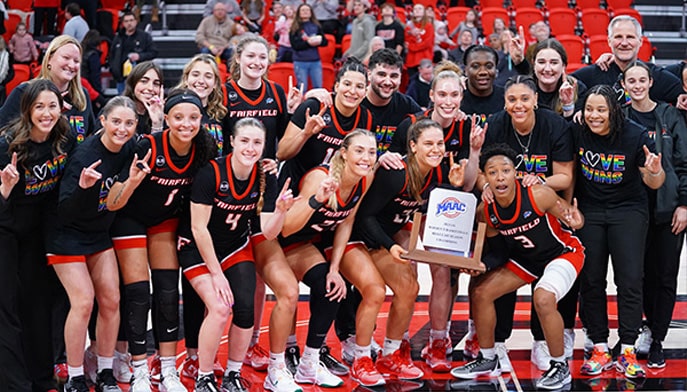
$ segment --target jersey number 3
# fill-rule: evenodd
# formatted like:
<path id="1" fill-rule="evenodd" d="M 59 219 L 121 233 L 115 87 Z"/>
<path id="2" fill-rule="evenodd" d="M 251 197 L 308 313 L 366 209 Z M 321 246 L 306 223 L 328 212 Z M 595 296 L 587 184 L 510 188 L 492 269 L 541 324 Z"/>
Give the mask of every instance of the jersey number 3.
<path id="1" fill-rule="evenodd" d="M 522 243 L 522 247 L 526 249 L 530 249 L 535 247 L 535 245 L 528 237 L 523 235 L 519 235 L 512 238 L 519 241 Z"/>

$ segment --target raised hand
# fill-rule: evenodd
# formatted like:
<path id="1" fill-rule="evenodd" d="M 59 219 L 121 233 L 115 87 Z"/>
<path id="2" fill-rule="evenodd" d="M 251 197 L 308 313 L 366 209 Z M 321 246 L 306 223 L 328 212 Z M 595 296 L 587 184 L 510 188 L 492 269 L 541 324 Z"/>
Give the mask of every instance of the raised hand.
<path id="1" fill-rule="evenodd" d="M 476 151 L 481 149 L 483 145 L 488 127 L 488 123 L 482 127 L 479 123 L 479 116 L 472 114 L 471 119 L 470 144 L 471 149 Z"/>
<path id="2" fill-rule="evenodd" d="M 557 202 L 557 206 L 564 221 L 569 227 L 576 230 L 582 227 L 584 222 L 582 215 L 578 208 L 577 200 L 575 197 L 572 204 L 564 203 L 559 199 Z"/>
<path id="3" fill-rule="evenodd" d="M 11 162 L 5 166 L 5 167 L 0 173 L 0 178 L 1 184 L 0 189 L 2 192 L 2 196 L 6 199 L 9 195 L 14 186 L 17 184 L 20 178 L 19 173 L 17 169 L 17 154 L 15 151 L 12 155 Z"/>
<path id="4" fill-rule="evenodd" d="M 453 186 L 458 187 L 462 186 L 464 182 L 465 169 L 465 165 L 461 165 L 460 163 L 455 163 L 454 158 L 454 152 L 449 153 L 449 161 L 450 167 L 448 176 L 450 184 Z"/>
<path id="5" fill-rule="evenodd" d="M 151 149 L 148 149 L 146 155 L 141 159 L 139 159 L 137 153 L 134 154 L 134 158 L 130 167 L 129 172 L 129 179 L 136 183 L 140 183 L 145 177 L 145 176 L 151 172 L 150 168 L 148 164 L 149 160 L 151 156 Z"/>
<path id="6" fill-rule="evenodd" d="M 303 91 L 304 87 L 302 82 L 300 88 L 296 88 L 293 84 L 293 76 L 289 76 L 288 81 L 287 104 L 287 109 L 288 113 L 293 113 L 303 100 Z"/>
<path id="7" fill-rule="evenodd" d="M 519 26 L 518 35 L 512 38 L 508 43 L 509 52 L 511 57 L 517 65 L 524 60 L 525 48 L 525 37 L 524 30 L 523 26 Z"/>
<path id="8" fill-rule="evenodd" d="M 102 174 L 95 169 L 102 163 L 101 158 L 89 166 L 82 169 L 79 180 L 78 184 L 81 189 L 87 189 L 95 185 L 96 182 L 102 178 Z"/>
<path id="9" fill-rule="evenodd" d="M 278 163 L 276 160 L 268 158 L 263 158 L 261 161 L 262 167 L 264 172 L 267 173 L 276 175 L 278 172 Z"/>
<path id="10" fill-rule="evenodd" d="M 567 77 L 564 72 L 562 78 L 563 82 L 559 90 L 559 95 L 562 105 L 569 105 L 574 104 L 574 96 L 576 89 L 576 82 L 573 84 L 570 83 Z"/>
<path id="11" fill-rule="evenodd" d="M 650 175 L 658 176 L 663 169 L 661 163 L 661 158 L 662 154 L 660 153 L 657 155 L 653 153 L 648 149 L 646 145 L 644 145 L 643 150 L 645 154 L 645 162 L 644 166 Z"/>
<path id="12" fill-rule="evenodd" d="M 337 181 L 330 177 L 328 177 L 323 181 L 321 182 L 319 186 L 315 195 L 315 199 L 319 202 L 326 203 L 329 199 L 336 191 L 339 185 Z"/>
<path id="13" fill-rule="evenodd" d="M 284 184 L 275 204 L 275 210 L 280 212 L 284 212 L 288 211 L 299 198 L 300 197 L 294 198 L 292 191 L 289 187 L 292 178 L 287 178 Z"/>
<path id="14" fill-rule="evenodd" d="M 306 108 L 305 118 L 306 120 L 304 131 L 309 135 L 312 136 L 320 132 L 326 125 L 325 121 L 322 117 L 327 109 L 327 105 L 321 105 L 321 109 L 319 113 L 315 115 L 311 116 L 310 113 L 310 108 Z"/>
<path id="15" fill-rule="evenodd" d="M 161 124 L 159 125 L 161 128 L 164 118 L 164 88 L 160 85 L 160 93 L 158 96 L 154 96 L 148 101 L 142 101 L 145 107 L 153 124 Z"/>

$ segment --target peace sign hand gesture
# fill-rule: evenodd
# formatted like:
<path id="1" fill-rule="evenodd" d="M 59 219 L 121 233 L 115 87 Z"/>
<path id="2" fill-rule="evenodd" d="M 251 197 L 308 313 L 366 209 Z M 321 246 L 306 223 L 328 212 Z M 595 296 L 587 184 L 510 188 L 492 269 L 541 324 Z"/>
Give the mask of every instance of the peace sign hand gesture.
<path id="1" fill-rule="evenodd" d="M 305 118 L 306 120 L 304 131 L 310 136 L 312 136 L 320 132 L 326 125 L 325 121 L 322 117 L 327 109 L 327 105 L 322 105 L 319 113 L 315 115 L 311 116 L 310 113 L 310 108 L 306 108 Z"/>

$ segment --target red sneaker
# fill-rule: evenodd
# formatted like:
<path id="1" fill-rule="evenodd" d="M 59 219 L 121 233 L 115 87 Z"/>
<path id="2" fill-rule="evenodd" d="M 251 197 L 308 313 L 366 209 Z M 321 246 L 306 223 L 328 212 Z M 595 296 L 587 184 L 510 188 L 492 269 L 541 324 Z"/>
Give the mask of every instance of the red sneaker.
<path id="1" fill-rule="evenodd" d="M 66 363 L 56 363 L 58 364 L 54 364 L 54 375 L 55 379 L 58 383 L 62 384 L 66 383 L 67 380 L 69 375 L 68 372 L 68 368 Z"/>
<path id="2" fill-rule="evenodd" d="M 370 357 L 362 357 L 354 360 L 351 373 L 353 379 L 358 382 L 361 386 L 370 387 L 380 386 L 385 384 L 385 380 L 376 368 Z"/>
<path id="3" fill-rule="evenodd" d="M 424 374 L 409 358 L 410 357 L 403 352 L 403 343 L 401 347 L 390 355 L 383 355 L 377 359 L 377 368 L 380 373 L 386 377 L 409 380 L 417 379 L 421 378 Z"/>
<path id="4" fill-rule="evenodd" d="M 251 366 L 255 370 L 260 371 L 264 371 L 267 369 L 269 362 L 269 353 L 258 344 L 249 347 L 249 348 L 244 359 L 243 364 Z"/>
<path id="5" fill-rule="evenodd" d="M 193 356 L 191 357 L 186 357 L 181 366 L 180 372 L 180 376 L 183 377 L 189 378 L 193 380 L 197 380 L 199 365 L 197 356 Z"/>
<path id="6" fill-rule="evenodd" d="M 463 355 L 465 360 L 476 359 L 479 354 L 480 350 L 478 339 L 476 333 L 472 337 L 468 337 L 465 342 L 465 346 L 463 350 Z"/>
<path id="7" fill-rule="evenodd" d="M 435 373 L 445 373 L 450 371 L 451 367 L 451 363 L 448 359 L 446 353 L 446 346 L 451 344 L 450 343 L 449 339 L 437 339 L 433 341 L 430 347 L 426 358 L 426 362 Z"/>

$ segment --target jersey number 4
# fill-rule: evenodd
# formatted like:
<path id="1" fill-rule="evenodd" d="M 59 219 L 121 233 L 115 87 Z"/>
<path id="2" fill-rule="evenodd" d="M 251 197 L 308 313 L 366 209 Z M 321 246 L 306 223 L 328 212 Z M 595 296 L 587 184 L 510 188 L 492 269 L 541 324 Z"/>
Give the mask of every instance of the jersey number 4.
<path id="1" fill-rule="evenodd" d="M 237 214 L 229 213 L 226 218 L 225 223 L 229 226 L 229 230 L 231 231 L 235 230 L 237 226 L 242 214 Z"/>

